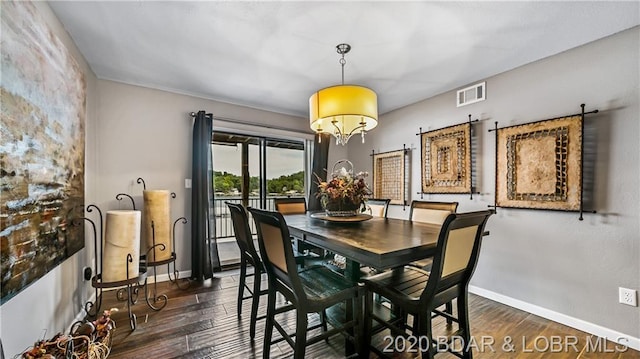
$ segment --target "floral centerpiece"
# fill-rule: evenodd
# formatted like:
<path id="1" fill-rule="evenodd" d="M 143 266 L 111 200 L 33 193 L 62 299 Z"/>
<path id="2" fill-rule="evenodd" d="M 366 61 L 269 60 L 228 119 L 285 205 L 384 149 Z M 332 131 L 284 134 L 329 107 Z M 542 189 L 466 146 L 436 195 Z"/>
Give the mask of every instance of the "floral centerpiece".
<path id="1" fill-rule="evenodd" d="M 329 216 L 353 216 L 366 210 L 365 199 L 372 194 L 365 180 L 368 175 L 368 172 L 360 172 L 353 176 L 353 167 L 350 161 L 342 160 L 336 163 L 336 165 L 346 161 L 352 168 L 349 170 L 343 167 L 336 171 L 334 164 L 334 169 L 331 180 L 325 182 L 318 178 L 318 189 L 317 196 L 320 200 L 321 205 Z"/>

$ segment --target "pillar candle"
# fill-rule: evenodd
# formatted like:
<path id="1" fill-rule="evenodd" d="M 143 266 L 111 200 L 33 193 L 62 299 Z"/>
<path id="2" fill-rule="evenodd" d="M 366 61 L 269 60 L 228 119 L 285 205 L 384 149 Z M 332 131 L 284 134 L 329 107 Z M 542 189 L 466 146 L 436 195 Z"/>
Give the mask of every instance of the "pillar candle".
<path id="1" fill-rule="evenodd" d="M 140 238 L 141 215 L 140 211 L 126 210 L 115 210 L 106 212 L 105 236 L 103 258 L 102 278 L 103 282 L 113 282 L 127 280 L 127 255 L 131 254 L 133 261 L 129 263 L 129 278 L 137 278 L 139 274 Z"/>
<path id="2" fill-rule="evenodd" d="M 144 208 L 144 220 L 143 220 L 145 240 L 147 249 L 151 248 L 154 244 L 154 239 L 156 245 L 161 244 L 165 246 L 163 251 L 162 246 L 157 246 L 152 250 L 147 252 L 149 262 L 156 262 L 166 260 L 170 258 L 173 250 L 172 245 L 170 227 L 170 193 L 166 190 L 143 190 Z M 153 231 L 151 225 L 152 221 L 154 226 Z"/>

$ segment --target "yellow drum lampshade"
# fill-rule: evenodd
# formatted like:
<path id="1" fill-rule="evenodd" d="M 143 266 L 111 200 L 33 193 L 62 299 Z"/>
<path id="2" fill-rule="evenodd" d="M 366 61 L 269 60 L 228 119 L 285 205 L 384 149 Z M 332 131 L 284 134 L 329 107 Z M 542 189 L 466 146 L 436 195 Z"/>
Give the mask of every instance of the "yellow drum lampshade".
<path id="1" fill-rule="evenodd" d="M 377 95 L 374 91 L 366 87 L 351 85 L 339 85 L 319 90 L 309 98 L 310 118 L 310 128 L 318 133 L 329 133 L 335 135 L 340 143 L 345 144 L 351 136 L 357 133 L 366 132 L 376 127 L 378 123 Z"/>

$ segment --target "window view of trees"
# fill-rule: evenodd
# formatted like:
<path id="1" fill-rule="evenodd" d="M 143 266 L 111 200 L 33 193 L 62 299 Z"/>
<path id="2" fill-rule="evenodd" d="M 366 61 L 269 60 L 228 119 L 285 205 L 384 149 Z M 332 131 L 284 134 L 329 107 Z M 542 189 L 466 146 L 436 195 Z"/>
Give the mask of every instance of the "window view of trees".
<path id="1" fill-rule="evenodd" d="M 267 180 L 267 192 L 270 194 L 284 195 L 299 194 L 304 194 L 304 171 L 300 171 L 289 175 L 283 175 L 277 178 Z M 242 184 L 242 180 L 241 176 L 232 174 L 227 172 L 214 171 L 213 182 L 214 192 L 224 194 L 233 194 L 240 193 Z M 249 192 L 256 195 L 259 191 L 259 178 L 255 176 L 250 177 Z"/>
<path id="2" fill-rule="evenodd" d="M 281 176 L 278 178 L 271 179 L 267 181 L 267 190 L 269 194 L 304 194 L 304 171 L 301 171 L 287 176 Z"/>
<path id="3" fill-rule="evenodd" d="M 241 203 L 256 208 L 275 210 L 274 199 L 281 197 L 305 197 L 305 169 L 306 163 L 305 140 L 271 138 L 245 134 L 216 131 L 212 135 L 211 151 L 213 162 L 212 185 L 215 195 L 210 208 L 215 217 L 215 236 L 220 260 L 223 265 L 238 263 L 241 258 L 234 236 L 233 225 L 228 207 L 225 202 Z M 248 180 L 249 183 L 243 194 L 243 184 Z M 252 219 L 250 225 L 254 234 L 256 234 Z"/>
<path id="4" fill-rule="evenodd" d="M 243 172 L 249 174 L 249 188 L 245 189 L 250 198 L 260 198 L 261 188 L 266 188 L 266 197 L 291 196 L 304 195 L 305 187 L 305 156 L 304 141 L 285 139 L 266 138 L 242 134 L 222 132 L 214 132 L 211 146 L 213 161 L 213 189 L 218 196 L 229 198 L 240 198 L 243 190 Z"/>

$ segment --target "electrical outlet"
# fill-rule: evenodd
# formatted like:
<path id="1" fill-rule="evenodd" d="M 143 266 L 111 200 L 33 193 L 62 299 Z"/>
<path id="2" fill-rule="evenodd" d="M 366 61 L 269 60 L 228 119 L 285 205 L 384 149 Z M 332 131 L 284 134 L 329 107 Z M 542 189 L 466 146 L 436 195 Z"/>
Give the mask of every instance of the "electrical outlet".
<path id="1" fill-rule="evenodd" d="M 636 290 L 619 287 L 619 301 L 620 303 L 632 306 L 637 306 L 637 294 Z"/>
<path id="2" fill-rule="evenodd" d="M 92 277 L 92 268 L 90 267 L 84 267 L 83 270 L 83 279 L 86 281 L 90 280 Z"/>

